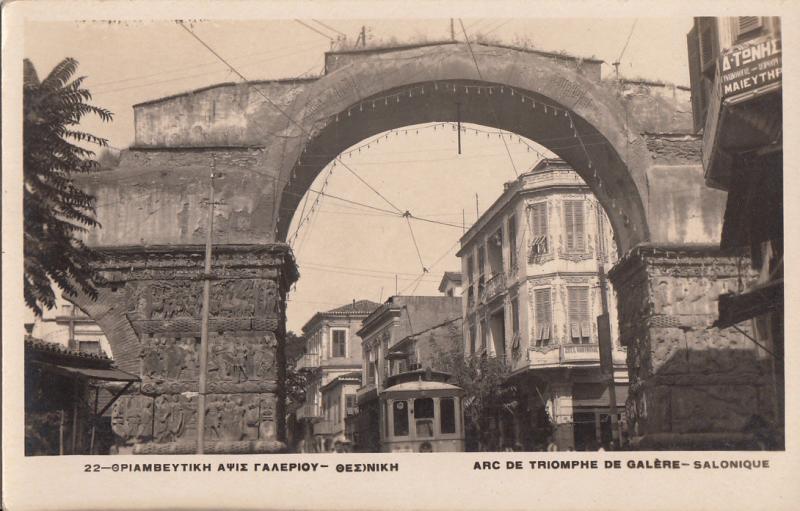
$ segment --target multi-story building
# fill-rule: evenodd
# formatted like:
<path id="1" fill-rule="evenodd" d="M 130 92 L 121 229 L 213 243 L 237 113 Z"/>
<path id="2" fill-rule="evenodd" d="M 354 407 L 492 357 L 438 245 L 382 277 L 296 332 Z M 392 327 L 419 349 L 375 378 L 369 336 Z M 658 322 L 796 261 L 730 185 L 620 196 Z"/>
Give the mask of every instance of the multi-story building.
<path id="1" fill-rule="evenodd" d="M 87 353 L 112 356 L 108 342 L 105 335 L 99 326 L 81 310 L 70 303 L 62 296 L 59 290 L 55 288 L 56 306 L 52 309 L 44 309 L 41 317 L 37 317 L 32 325 L 31 335 L 48 342 L 58 343 L 71 350 Z"/>
<path id="2" fill-rule="evenodd" d="M 354 428 L 357 436 L 356 449 L 366 452 L 380 452 L 381 412 L 378 395 L 387 387 L 387 380 L 392 376 L 404 372 L 436 369 L 434 362 L 437 350 L 445 351 L 450 348 L 454 333 L 457 342 L 461 342 L 461 329 L 457 327 L 461 317 L 461 299 L 449 296 L 393 296 L 366 318 L 357 334 L 362 338 L 362 384 L 357 393 L 358 412 Z M 455 321 L 455 330 L 451 327 Z"/>
<path id="3" fill-rule="evenodd" d="M 532 431 L 554 428 L 553 438 L 560 449 L 588 449 L 601 444 L 611 444 L 613 432 L 623 428 L 615 425 L 622 417 L 627 391 L 627 372 L 624 349 L 618 345 L 615 298 L 605 280 L 605 271 L 617 258 L 611 227 L 601 206 L 585 183 L 569 165 L 558 159 L 544 159 L 513 182 L 507 183 L 503 193 L 462 237 L 460 252 L 464 289 L 462 300 L 465 335 L 465 352 L 504 358 L 510 371 L 509 381 L 521 395 L 500 425 L 503 443 L 521 445 L 528 450 L 542 446 L 534 445 Z M 600 340 L 606 330 L 598 327 L 597 317 L 609 313 L 613 361 L 604 373 L 600 365 Z M 612 394 L 617 404 L 611 414 L 610 402 Z M 612 373 L 615 385 L 608 385 Z"/>
<path id="4" fill-rule="evenodd" d="M 333 439 L 335 449 L 337 442 L 350 448 L 359 439 L 351 432 L 346 431 L 346 418 L 355 416 L 358 410 L 356 398 L 356 393 L 361 384 L 361 370 L 343 374 L 334 378 L 320 388 L 321 396 L 323 420 L 321 423 L 320 432 Z"/>
<path id="5" fill-rule="evenodd" d="M 750 432 L 757 436 L 758 429 L 770 431 L 752 445 L 779 447 L 784 425 L 784 384 L 783 353 L 784 349 L 783 252 L 782 55 L 780 17 L 747 17 L 695 18 L 693 28 L 687 36 L 695 129 L 703 132 L 702 151 L 706 185 L 728 191 L 720 246 L 726 250 L 749 250 L 752 269 L 759 273 L 752 285 L 719 297 L 719 319 L 714 326 L 745 331 L 758 348 L 760 360 L 772 377 L 772 384 L 766 386 L 776 389 L 772 410 L 757 410 Z"/>
<path id="6" fill-rule="evenodd" d="M 320 452 L 326 452 L 331 450 L 336 440 L 344 440 L 344 423 L 349 401 L 353 409 L 354 391 L 349 393 L 352 386 L 344 377 L 354 372 L 360 372 L 362 367 L 362 357 L 361 340 L 358 333 L 362 320 L 368 317 L 380 304 L 366 300 L 353 301 L 352 303 L 324 312 L 318 312 L 301 328 L 306 339 L 306 351 L 296 363 L 296 370 L 303 370 L 307 373 L 306 402 L 296 411 L 298 420 L 306 422 L 314 441 L 314 449 Z M 329 384 L 341 377 L 336 387 L 341 391 L 337 395 Z M 327 399 L 323 399 L 323 389 L 328 390 Z"/>

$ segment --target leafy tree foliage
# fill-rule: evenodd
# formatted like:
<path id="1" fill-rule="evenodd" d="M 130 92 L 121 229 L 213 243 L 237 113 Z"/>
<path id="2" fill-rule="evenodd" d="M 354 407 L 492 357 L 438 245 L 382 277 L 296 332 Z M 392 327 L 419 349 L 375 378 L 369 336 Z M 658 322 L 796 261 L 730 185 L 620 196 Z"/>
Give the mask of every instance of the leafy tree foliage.
<path id="1" fill-rule="evenodd" d="M 98 256 L 75 237 L 78 233 L 99 225 L 94 216 L 94 198 L 81 190 L 72 181 L 72 174 L 91 172 L 98 167 L 93 152 L 75 143 L 91 143 L 106 147 L 108 141 L 75 128 L 85 115 L 97 115 L 105 122 L 112 121 L 112 113 L 105 109 L 89 104 L 91 93 L 81 86 L 86 77 L 73 78 L 79 63 L 70 57 L 62 61 L 41 81 L 29 59 L 24 61 L 23 107 L 24 111 L 23 156 L 24 192 L 23 199 L 24 221 L 24 295 L 26 303 L 37 315 L 41 315 L 43 306 L 49 309 L 55 305 L 55 296 L 52 287 L 53 282 L 71 297 L 77 295 L 79 289 L 96 298 L 96 280 L 91 271 L 91 263 Z"/>
<path id="2" fill-rule="evenodd" d="M 307 376 L 305 372 L 296 368 L 296 359 L 303 353 L 305 346 L 306 338 L 291 331 L 287 331 L 285 338 L 284 352 L 287 363 L 286 372 L 286 396 L 288 408 L 295 406 L 300 406 L 305 400 L 305 390 L 307 382 Z"/>
<path id="3" fill-rule="evenodd" d="M 513 387 L 505 385 L 510 373 L 509 367 L 502 358 L 491 357 L 478 353 L 466 355 L 460 342 L 454 347 L 445 351 L 438 351 L 434 357 L 436 366 L 452 375 L 451 382 L 465 390 L 464 404 L 465 432 L 467 436 L 468 450 L 501 450 L 497 444 L 499 415 L 502 411 L 502 403 L 510 399 L 515 391 Z"/>

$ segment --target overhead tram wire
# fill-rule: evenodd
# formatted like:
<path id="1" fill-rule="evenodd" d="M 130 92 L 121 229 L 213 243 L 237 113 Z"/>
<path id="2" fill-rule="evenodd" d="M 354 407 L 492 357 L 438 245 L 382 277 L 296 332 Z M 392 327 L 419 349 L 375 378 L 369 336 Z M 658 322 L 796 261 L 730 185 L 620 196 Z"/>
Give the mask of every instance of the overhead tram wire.
<path id="1" fill-rule="evenodd" d="M 479 66 L 470 41 L 462 20 L 459 17 L 459 23 L 461 26 L 468 48 L 481 82 L 485 81 Z M 502 140 L 514 172 L 516 177 L 520 177 L 512 156 L 504 137 L 501 134 L 501 140 Z M 499 119 L 494 108 L 490 108 L 496 123 L 499 127 Z"/>
<path id="2" fill-rule="evenodd" d="M 410 233 L 413 244 L 419 259 L 420 265 L 421 265 L 423 274 L 428 272 L 428 269 L 425 267 L 414 233 L 409 220 L 410 213 L 406 212 L 405 217 Z"/>
<path id="3" fill-rule="evenodd" d="M 178 21 L 178 24 L 219 59 L 224 63 L 238 76 L 245 82 L 249 82 L 249 80 L 206 43 L 189 28 L 180 21 Z M 310 138 L 311 134 L 301 125 L 270 99 L 258 88 L 256 86 L 255 90 L 274 108 Z M 338 161 L 348 170 L 356 174 L 347 164 L 340 160 Z M 295 20 L 304 25 L 306 25 L 298 20 Z M 386 199 L 381 195 L 382 198 Z"/>
<path id="4" fill-rule="evenodd" d="M 310 20 L 329 30 L 335 32 L 341 36 L 346 38 L 346 34 L 316 19 L 312 19 Z"/>
<path id="5" fill-rule="evenodd" d="M 126 78 L 95 83 L 92 84 L 93 90 L 98 87 L 102 87 L 146 79 L 187 70 L 209 67 L 213 67 L 219 65 L 219 60 L 205 63 L 179 67 L 160 72 L 143 75 L 126 77 Z M 251 53 L 240 55 L 231 60 L 238 60 L 257 56 L 274 54 L 280 52 L 282 54 L 269 59 L 252 61 L 252 63 L 259 63 L 268 61 L 297 54 L 303 52 L 295 52 L 287 54 L 282 50 L 303 48 L 306 49 L 319 45 L 319 41 L 312 42 L 301 45 L 288 45 L 274 48 L 269 51 L 264 51 Z"/>
<path id="6" fill-rule="evenodd" d="M 225 64 L 240 78 L 250 86 L 249 81 L 244 75 L 235 68 L 189 28 L 180 21 L 177 23 L 209 51 Z M 311 139 L 311 134 L 302 126 L 269 98 L 258 87 L 253 87 L 268 103 Z M 331 195 L 318 192 L 309 188 L 309 190 L 324 196 L 330 196 L 339 200 L 381 211 L 388 212 L 387 210 L 366 205 Z M 483 78 L 463 24 L 463 20 L 459 19 L 464 34 L 467 39 L 467 43 L 478 73 L 482 81 Z M 445 225 L 460 229 L 464 227 L 453 224 L 415 217 L 408 215 L 414 218 L 436 224 Z M 501 136 L 514 171 L 518 175 L 514 161 L 504 137 Z M 347 169 L 352 171 L 347 164 L 340 160 L 341 164 Z M 496 111 L 495 118 L 497 119 Z"/>
<path id="7" fill-rule="evenodd" d="M 307 28 L 324 37 L 328 39 L 333 43 L 336 40 L 330 36 L 311 26 L 298 19 L 294 19 L 294 21 Z"/>
<path id="8" fill-rule="evenodd" d="M 635 18 L 628 35 L 625 43 L 616 62 L 612 63 L 614 66 L 618 74 L 618 67 L 622 60 L 622 58 L 628 46 L 635 28 L 639 18 Z"/>
<path id="9" fill-rule="evenodd" d="M 372 186 L 357 173 L 353 169 L 348 166 L 343 164 L 340 157 L 336 159 L 344 166 L 344 168 L 350 172 L 372 191 L 376 194 L 399 213 L 403 213 L 403 211 L 395 205 L 376 189 Z"/>
<path id="10" fill-rule="evenodd" d="M 442 254 L 439 258 L 431 264 L 431 269 L 435 267 L 438 263 L 442 261 L 447 255 L 451 253 L 453 249 L 457 247 L 460 242 L 460 239 L 457 239 L 455 243 L 448 248 L 446 252 Z M 417 278 L 413 280 L 411 284 L 408 285 L 399 291 L 398 294 L 401 295 L 415 283 L 420 283 L 426 272 L 422 272 Z M 435 280 L 440 280 L 439 278 Z M 414 290 L 417 288 L 415 286 Z"/>

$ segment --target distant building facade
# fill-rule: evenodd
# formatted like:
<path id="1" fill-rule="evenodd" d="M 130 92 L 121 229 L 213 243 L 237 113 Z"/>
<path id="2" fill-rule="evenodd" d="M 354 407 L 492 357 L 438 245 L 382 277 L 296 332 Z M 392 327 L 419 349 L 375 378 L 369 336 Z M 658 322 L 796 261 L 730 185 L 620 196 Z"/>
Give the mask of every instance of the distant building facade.
<path id="1" fill-rule="evenodd" d="M 462 298 L 466 353 L 505 358 L 510 371 L 509 383 L 518 388 L 521 398 L 510 406 L 499 427 L 506 445 L 521 445 L 528 449 L 542 447 L 531 445 L 530 432 L 537 428 L 554 428 L 553 439 L 560 450 L 584 450 L 612 442 L 612 426 L 619 432 L 627 393 L 626 353 L 618 342 L 615 298 L 603 274 L 617 259 L 612 229 L 602 208 L 580 176 L 564 161 L 546 158 L 515 181 L 507 184 L 503 193 L 462 238 L 460 252 L 465 289 Z M 606 310 L 609 316 L 616 407 L 612 415 L 609 406 L 610 389 L 600 367 L 599 329 L 597 319 Z"/>
<path id="2" fill-rule="evenodd" d="M 358 411 L 356 397 L 356 393 L 361 383 L 361 370 L 343 374 L 334 378 L 320 388 L 323 413 L 323 424 L 326 431 L 320 431 L 333 440 L 333 447 L 343 450 L 346 445 L 348 451 L 357 440 L 352 431 L 346 431 L 346 419 L 356 415 Z"/>
<path id="3" fill-rule="evenodd" d="M 347 404 L 355 401 L 355 386 L 344 376 L 361 371 L 362 365 L 361 339 L 358 334 L 362 320 L 370 315 L 380 304 L 366 300 L 360 300 L 328 311 L 316 313 L 302 328 L 306 341 L 305 352 L 296 363 L 296 370 L 305 370 L 308 377 L 305 395 L 307 400 L 296 412 L 298 421 L 303 421 L 313 439 L 314 449 L 318 452 L 327 452 L 332 450 L 335 440 L 344 440 L 344 417 L 348 408 Z M 342 376 L 336 385 L 330 385 Z M 327 391 L 324 397 L 323 388 Z"/>
<path id="4" fill-rule="evenodd" d="M 362 340 L 362 370 L 361 385 L 357 394 L 358 412 L 353 429 L 357 438 L 355 449 L 364 452 L 380 452 L 381 427 L 383 423 L 379 397 L 391 376 L 407 372 L 434 369 L 435 352 L 445 350 L 454 342 L 461 342 L 459 323 L 461 316 L 461 299 L 449 296 L 393 296 L 365 319 L 358 333 Z"/>
<path id="5" fill-rule="evenodd" d="M 438 290 L 447 296 L 456 297 L 460 297 L 463 289 L 461 272 L 451 271 L 445 271 L 439 286 Z"/>
<path id="6" fill-rule="evenodd" d="M 97 323 L 90 318 L 78 308 L 61 296 L 61 292 L 55 288 L 56 306 L 52 309 L 43 309 L 42 317 L 37 317 L 32 325 L 31 336 L 49 342 L 60 344 L 68 349 L 85 353 L 112 356 L 109 344 L 105 335 Z"/>

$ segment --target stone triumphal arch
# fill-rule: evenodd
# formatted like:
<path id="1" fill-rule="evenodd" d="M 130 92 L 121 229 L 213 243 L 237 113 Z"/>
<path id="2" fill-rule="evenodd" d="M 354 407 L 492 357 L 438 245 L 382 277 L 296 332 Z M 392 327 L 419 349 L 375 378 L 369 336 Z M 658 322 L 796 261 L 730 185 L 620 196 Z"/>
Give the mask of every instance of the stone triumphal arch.
<path id="1" fill-rule="evenodd" d="M 735 286 L 742 275 L 734 260 L 717 251 L 725 195 L 703 186 L 699 138 L 692 134 L 688 89 L 663 84 L 600 79 L 600 61 L 509 47 L 446 43 L 327 53 L 325 72 L 321 77 L 219 85 L 135 105 L 136 143 L 123 154 L 119 166 L 81 180 L 82 185 L 98 197 L 98 218 L 104 227 L 87 234 L 87 241 L 107 256 L 98 269 L 108 281 L 96 302 L 80 296 L 75 302 L 104 328 L 119 366 L 142 376 L 141 390 L 121 399 L 114 412 L 114 431 L 138 453 L 193 452 L 195 435 L 196 349 L 199 344 L 200 293 L 211 168 L 225 176 L 213 182 L 216 197 L 211 319 L 207 452 L 272 452 L 281 449 L 284 436 L 282 393 L 286 290 L 299 276 L 285 239 L 296 207 L 318 173 L 345 148 L 385 130 L 426 122 L 460 121 L 503 129 L 538 142 L 564 159 L 585 179 L 607 211 L 622 258 L 610 275 L 619 295 L 620 339 L 627 345 L 631 388 L 628 408 L 634 434 L 644 447 L 679 448 L 702 444 L 724 446 L 738 440 L 750 414 L 770 408 L 765 374 L 743 337 L 709 327 L 716 314 L 716 295 Z"/>

